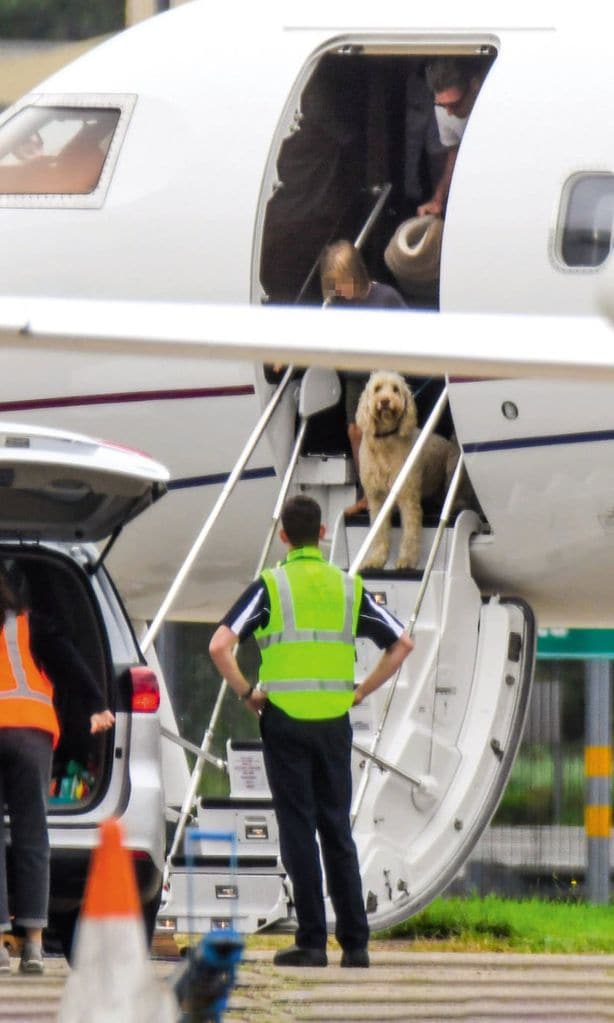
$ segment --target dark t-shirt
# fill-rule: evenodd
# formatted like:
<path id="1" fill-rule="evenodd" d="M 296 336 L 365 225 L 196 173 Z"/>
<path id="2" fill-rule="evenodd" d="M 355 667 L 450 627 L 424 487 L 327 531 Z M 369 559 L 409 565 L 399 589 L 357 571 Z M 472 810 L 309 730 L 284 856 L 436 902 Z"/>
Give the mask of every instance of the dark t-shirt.
<path id="1" fill-rule="evenodd" d="M 372 282 L 368 295 L 363 299 L 356 299 L 351 303 L 356 306 L 368 308 L 391 309 L 407 309 L 406 304 L 401 296 L 392 286 L 377 282 Z"/>
<path id="2" fill-rule="evenodd" d="M 51 617 L 35 612 L 29 614 L 31 651 L 37 665 L 45 672 L 53 684 L 54 694 L 54 704 L 60 722 L 60 739 L 54 755 L 54 772 L 60 776 L 71 759 L 86 767 L 99 737 L 90 735 L 90 716 L 104 710 L 109 705 L 102 686 L 79 651 Z"/>
<path id="3" fill-rule="evenodd" d="M 103 711 L 107 705 L 102 687 L 77 649 L 63 633 L 55 622 L 48 617 L 32 611 L 29 617 L 32 654 L 38 666 L 44 670 L 53 684 L 57 700 L 66 691 L 70 690 L 70 695 L 78 705 L 77 709 L 89 718 L 91 714 Z"/>
<path id="4" fill-rule="evenodd" d="M 346 299 L 340 296 L 333 298 L 330 304 L 334 306 L 354 308 L 403 309 L 407 308 L 406 304 L 401 296 L 392 286 L 374 281 L 371 285 L 368 293 L 365 297 L 359 298 Z"/>

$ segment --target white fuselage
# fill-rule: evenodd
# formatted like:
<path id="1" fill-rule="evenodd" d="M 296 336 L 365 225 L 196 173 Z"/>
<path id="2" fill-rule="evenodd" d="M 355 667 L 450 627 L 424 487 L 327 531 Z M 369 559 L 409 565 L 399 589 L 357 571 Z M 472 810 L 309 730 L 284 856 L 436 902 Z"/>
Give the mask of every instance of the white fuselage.
<path id="1" fill-rule="evenodd" d="M 398 2 L 313 5 L 300 13 L 276 1 L 233 9 L 196 1 L 117 36 L 45 82 L 27 102 L 70 106 L 76 96 L 106 103 L 123 96 L 131 112 L 100 204 L 0 199 L 0 280 L 4 295 L 202 301 L 221 303 L 261 302 L 266 292 L 260 274 L 266 205 L 276 189 L 281 145 L 301 119 L 295 118 L 307 81 L 326 51 L 333 66 L 358 46 L 363 61 L 418 60 L 428 54 L 496 52 L 460 146 L 445 222 L 439 304 L 445 311 L 593 314 L 600 267 L 568 266 L 562 255 L 561 227 L 573 175 L 613 175 L 614 163 L 608 120 L 614 94 L 610 71 L 612 14 L 587 15 L 582 25 L 560 23 L 559 4 L 493 17 L 492 5 L 466 4 L 460 28 L 458 6 L 449 2 L 427 7 Z M 609 624 L 614 555 L 614 416 L 611 387 L 585 384 L 490 380 L 451 382 L 451 406 L 456 434 L 466 451 L 469 473 L 492 532 L 473 541 L 473 568 L 484 587 L 522 596 L 532 604 L 543 624 Z M 269 390 L 258 365 L 216 362 L 170 366 L 160 359 L 36 358 L 30 350 L 25 359 L 5 353 L 0 374 L 0 415 L 95 433 L 147 450 L 170 467 L 175 489 L 145 517 L 139 531 L 113 553 L 114 573 L 135 615 L 150 617 L 249 435 Z M 252 461 L 175 609 L 176 617 L 214 619 L 252 576 L 291 440 L 293 409 L 288 402 Z M 503 416 L 503 402 L 517 406 L 516 419 Z"/>

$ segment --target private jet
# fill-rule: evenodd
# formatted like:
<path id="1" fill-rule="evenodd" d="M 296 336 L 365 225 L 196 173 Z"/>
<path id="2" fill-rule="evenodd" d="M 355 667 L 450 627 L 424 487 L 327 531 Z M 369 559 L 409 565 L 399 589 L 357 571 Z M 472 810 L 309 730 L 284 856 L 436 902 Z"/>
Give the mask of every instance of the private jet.
<path id="1" fill-rule="evenodd" d="M 164 613 L 181 620 L 213 621 L 254 574 L 280 491 L 299 488 L 320 498 L 330 527 L 329 557 L 356 572 L 369 539 L 368 523 L 344 519 L 357 482 L 339 419 L 339 369 L 397 368 L 436 388 L 422 414 L 425 436 L 448 410 L 476 501 L 454 517 L 451 493 L 439 525 L 427 521 L 418 572 L 382 571 L 367 583 L 415 632 L 416 652 L 395 683 L 355 717 L 355 830 L 373 927 L 407 917 L 443 888 L 463 863 L 499 802 L 520 740 L 533 666 L 536 625 L 611 624 L 614 512 L 611 328 L 598 312 L 598 291 L 606 308 L 614 203 L 614 162 L 603 116 L 609 106 L 612 13 L 589 3 L 581 20 L 559 4 L 467 5 L 408 6 L 399 2 L 311 4 L 307 11 L 274 2 L 234 10 L 195 0 L 116 36 L 57 73 L 7 111 L 0 122 L 1 299 L 0 414 L 11 419 L 78 430 L 147 450 L 171 469 L 170 495 L 145 515 L 136 541 L 115 543 L 108 561 L 135 619 L 150 621 L 204 519 L 213 543 L 198 549 Z M 391 313 L 321 308 L 317 264 L 324 245 L 341 236 L 355 241 L 376 279 L 390 273 L 383 255 L 390 240 L 434 190 L 440 154 L 427 143 L 432 107 L 424 70 L 438 58 L 463 61 L 481 83 L 460 144 L 447 203 L 436 280 L 405 295 L 409 310 Z M 199 819 L 237 820 L 246 929 L 266 925 L 285 912 L 292 895 L 283 888 L 264 782 L 245 751 L 229 751 L 231 803 L 198 806 Z M 204 847 L 196 862 L 209 893 L 204 919 L 213 926 L 228 918 L 214 852 Z M 173 918 L 186 918 L 187 889 L 177 879 Z M 215 523 L 207 518 L 230 479 L 234 488 Z M 370 654 L 359 650 L 358 671 L 367 670 Z"/>

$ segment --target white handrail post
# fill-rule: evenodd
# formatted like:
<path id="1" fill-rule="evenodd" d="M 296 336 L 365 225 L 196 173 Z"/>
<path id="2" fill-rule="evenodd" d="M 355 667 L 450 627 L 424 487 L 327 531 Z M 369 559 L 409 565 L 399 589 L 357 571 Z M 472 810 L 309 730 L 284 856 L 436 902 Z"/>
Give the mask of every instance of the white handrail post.
<path id="1" fill-rule="evenodd" d="M 431 412 L 417 442 L 412 449 L 375 521 L 371 526 L 349 570 L 351 575 L 355 575 L 374 537 L 393 504 L 405 481 L 409 475 L 440 418 L 448 399 L 447 385 Z M 359 751 L 366 759 L 365 769 L 359 785 L 352 809 L 351 822 L 353 826 L 357 818 L 363 801 L 373 765 L 396 690 L 400 668 L 388 687 L 384 706 L 377 729 L 369 751 L 361 747 Z M 417 604 L 407 629 L 409 636 L 413 634 L 416 618 L 425 593 L 436 555 L 452 506 L 460 481 L 463 463 L 461 454 L 445 500 L 439 527 L 429 554 L 418 596 Z"/>
<path id="2" fill-rule="evenodd" d="M 280 383 L 260 417 L 220 494 L 191 548 L 157 612 L 141 643 L 141 649 L 145 653 L 155 638 L 169 610 L 177 596 L 190 570 L 209 534 L 216 523 L 228 499 L 232 493 L 246 465 L 279 403 L 295 367 L 288 366 Z"/>

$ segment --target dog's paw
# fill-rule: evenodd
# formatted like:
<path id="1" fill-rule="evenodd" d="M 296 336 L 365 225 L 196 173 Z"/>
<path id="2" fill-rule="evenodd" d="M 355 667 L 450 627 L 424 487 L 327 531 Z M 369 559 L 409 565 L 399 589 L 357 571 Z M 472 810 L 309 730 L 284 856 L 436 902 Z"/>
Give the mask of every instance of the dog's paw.
<path id="1" fill-rule="evenodd" d="M 416 560 L 409 559 L 400 559 L 395 563 L 395 569 L 399 571 L 408 570 L 413 570 L 417 568 L 417 564 Z"/>
<path id="2" fill-rule="evenodd" d="M 372 556 L 363 561 L 360 567 L 360 571 L 369 570 L 377 570 L 382 569 L 386 566 L 387 557 L 374 557 Z"/>

